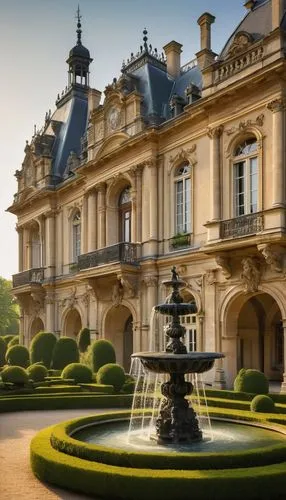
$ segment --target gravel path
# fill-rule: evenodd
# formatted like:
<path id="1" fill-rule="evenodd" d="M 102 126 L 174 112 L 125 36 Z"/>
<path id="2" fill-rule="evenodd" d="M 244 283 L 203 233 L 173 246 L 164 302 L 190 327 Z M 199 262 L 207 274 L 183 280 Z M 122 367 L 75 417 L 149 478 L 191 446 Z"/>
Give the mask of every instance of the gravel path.
<path id="1" fill-rule="evenodd" d="M 31 470 L 29 460 L 29 453 L 30 441 L 37 432 L 43 428 L 65 420 L 82 416 L 109 411 L 107 410 L 85 410 L 30 411 L 6 413 L 0 415 L 0 469 L 1 473 L 0 486 L 0 496 L 1 500 L 53 500 L 57 499 L 70 500 L 82 500 L 90 498 L 86 496 L 77 494 L 48 485 L 41 482 L 35 478 Z"/>

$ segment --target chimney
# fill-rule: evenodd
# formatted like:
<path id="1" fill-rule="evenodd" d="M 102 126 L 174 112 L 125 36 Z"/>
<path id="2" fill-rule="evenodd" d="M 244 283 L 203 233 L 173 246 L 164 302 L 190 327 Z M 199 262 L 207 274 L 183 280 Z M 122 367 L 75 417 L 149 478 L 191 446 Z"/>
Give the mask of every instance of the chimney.
<path id="1" fill-rule="evenodd" d="M 271 4 L 272 12 L 272 30 L 274 30 L 280 27 L 280 25 L 284 11 L 284 0 L 272 0 Z"/>
<path id="2" fill-rule="evenodd" d="M 205 13 L 200 16 L 197 22 L 200 27 L 200 51 L 196 54 L 199 67 L 202 70 L 213 63 L 215 60 L 216 55 L 211 49 L 211 24 L 215 22 L 215 17 L 206 11 Z"/>
<path id="3" fill-rule="evenodd" d="M 200 27 L 201 41 L 201 45 L 200 50 L 205 50 L 203 49 L 211 50 L 211 24 L 215 22 L 215 17 L 206 11 L 205 13 L 200 16 L 197 22 L 198 23 Z"/>
<path id="4" fill-rule="evenodd" d="M 179 43 L 173 40 L 164 46 L 163 49 L 166 55 L 167 63 L 167 73 L 175 79 L 180 75 L 181 60 L 180 55 L 182 51 L 182 44 Z"/>

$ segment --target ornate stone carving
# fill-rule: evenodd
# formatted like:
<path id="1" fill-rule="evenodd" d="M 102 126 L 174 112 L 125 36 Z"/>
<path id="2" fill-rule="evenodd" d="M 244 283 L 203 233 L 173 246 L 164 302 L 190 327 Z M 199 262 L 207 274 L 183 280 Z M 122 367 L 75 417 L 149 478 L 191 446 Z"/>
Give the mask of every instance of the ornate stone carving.
<path id="1" fill-rule="evenodd" d="M 34 316 L 38 316 L 44 309 L 44 298 L 43 294 L 33 293 L 31 293 L 32 302 L 31 305 L 31 312 Z"/>
<path id="2" fill-rule="evenodd" d="M 221 268 L 223 276 L 226 278 L 224 279 L 229 279 L 231 276 L 231 269 L 229 260 L 226 256 L 220 255 L 216 255 L 215 258 L 217 265 Z"/>
<path id="3" fill-rule="evenodd" d="M 247 50 L 252 43 L 253 41 L 253 37 L 248 33 L 243 31 L 239 31 L 234 37 L 234 39 L 228 51 L 227 55 L 229 58 L 237 55 Z"/>
<path id="4" fill-rule="evenodd" d="M 45 297 L 45 304 L 47 305 L 51 305 L 55 303 L 54 293 L 52 292 L 47 292 L 46 296 Z"/>
<path id="5" fill-rule="evenodd" d="M 285 108 L 285 103 L 286 103 L 284 98 L 278 98 L 273 100 L 267 104 L 267 109 L 268 109 L 273 113 L 280 112 L 284 110 Z"/>
<path id="6" fill-rule="evenodd" d="M 69 205 L 67 208 L 68 219 L 69 218 L 70 218 L 75 210 L 77 209 L 81 211 L 83 203 L 83 200 L 78 200 L 80 201 L 75 201 L 74 203 Z"/>
<path id="7" fill-rule="evenodd" d="M 184 276 L 186 274 L 187 270 L 187 266 L 183 264 L 180 264 L 177 268 L 178 273 L 180 276 Z"/>
<path id="8" fill-rule="evenodd" d="M 224 128 L 221 124 L 220 126 L 212 128 L 210 127 L 207 128 L 207 134 L 210 139 L 218 138 L 222 135 Z"/>
<path id="9" fill-rule="evenodd" d="M 154 275 L 147 275 L 145 276 L 144 276 L 142 281 L 144 282 L 147 287 L 156 287 L 158 284 L 158 277 Z"/>
<path id="10" fill-rule="evenodd" d="M 72 292 L 66 297 L 62 300 L 62 306 L 64 307 L 73 308 L 77 301 L 77 297 L 76 294 L 77 292 L 76 287 L 73 287 Z"/>
<path id="11" fill-rule="evenodd" d="M 120 110 L 116 107 L 112 107 L 108 114 L 107 123 L 108 121 L 108 127 L 110 131 L 114 131 L 119 128 L 121 119 L 120 112 Z"/>
<path id="12" fill-rule="evenodd" d="M 246 258 L 242 259 L 242 269 L 241 278 L 244 288 L 245 293 L 253 293 L 258 291 L 258 286 L 260 282 L 260 276 L 261 274 L 259 268 L 259 264 L 256 259 L 251 257 Z"/>
<path id="13" fill-rule="evenodd" d="M 266 262 L 270 267 L 271 270 L 275 272 L 281 273 L 283 270 L 283 259 L 282 254 L 280 248 L 280 252 L 274 249 L 274 247 L 269 244 L 263 244 L 257 246 L 258 250 L 260 251 L 264 258 Z"/>
<path id="14" fill-rule="evenodd" d="M 126 277 L 128 276 L 122 274 L 118 274 L 117 277 L 118 280 L 120 280 L 122 287 L 123 285 L 124 294 L 126 297 L 127 298 L 133 298 L 136 294 L 136 285 L 134 279 L 133 280 L 130 276 Z"/>
<path id="15" fill-rule="evenodd" d="M 75 169 L 79 166 L 79 159 L 75 151 L 70 151 L 67 161 L 67 168 L 68 172 L 72 171 Z"/>
<path id="16" fill-rule="evenodd" d="M 217 279 L 216 275 L 217 271 L 217 269 L 210 269 L 206 271 L 206 283 L 209 285 L 214 285 L 216 283 Z"/>
<path id="17" fill-rule="evenodd" d="M 253 126 L 257 126 L 262 127 L 264 122 L 264 114 L 261 114 L 257 116 L 255 120 L 247 119 L 249 120 L 240 121 L 238 125 L 239 126 L 234 126 L 225 130 L 225 131 L 227 135 L 231 135 L 238 132 L 242 132 L 249 127 Z"/>
<path id="18" fill-rule="evenodd" d="M 112 292 L 112 301 L 114 306 L 117 307 L 120 305 L 123 299 L 124 293 L 124 289 L 120 279 L 117 279 L 113 287 Z"/>
<path id="19" fill-rule="evenodd" d="M 196 155 L 195 156 L 197 146 L 195 145 L 197 144 L 193 144 L 190 148 L 187 149 L 181 148 L 179 152 L 174 156 L 170 156 L 169 161 L 168 174 L 170 174 L 172 169 L 175 164 L 179 164 L 185 161 L 189 162 L 192 166 L 195 166 L 197 162 Z"/>

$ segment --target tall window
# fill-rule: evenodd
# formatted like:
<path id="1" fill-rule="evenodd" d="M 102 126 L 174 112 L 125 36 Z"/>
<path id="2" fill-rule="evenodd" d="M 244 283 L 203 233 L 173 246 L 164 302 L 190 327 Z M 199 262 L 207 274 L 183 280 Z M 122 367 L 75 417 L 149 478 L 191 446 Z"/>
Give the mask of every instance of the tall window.
<path id="1" fill-rule="evenodd" d="M 258 210 L 258 169 L 257 146 L 257 142 L 255 138 L 249 138 L 239 145 L 236 149 L 234 155 L 234 213 L 236 217 L 257 212 Z"/>
<path id="2" fill-rule="evenodd" d="M 119 199 L 119 240 L 123 242 L 131 242 L 131 193 L 130 187 L 126 187 L 122 192 Z"/>
<path id="3" fill-rule="evenodd" d="M 40 229 L 36 228 L 32 230 L 31 237 L 31 268 L 37 268 L 41 267 L 41 242 L 39 230 Z"/>
<path id="4" fill-rule="evenodd" d="M 81 216 L 80 212 L 76 212 L 76 213 L 73 218 L 72 223 L 72 230 L 73 258 L 73 262 L 77 261 L 77 259 L 81 252 Z"/>
<path id="5" fill-rule="evenodd" d="M 187 233 L 191 232 L 191 187 L 190 170 L 190 166 L 186 161 L 176 169 L 174 182 L 175 180 L 175 233 Z"/>

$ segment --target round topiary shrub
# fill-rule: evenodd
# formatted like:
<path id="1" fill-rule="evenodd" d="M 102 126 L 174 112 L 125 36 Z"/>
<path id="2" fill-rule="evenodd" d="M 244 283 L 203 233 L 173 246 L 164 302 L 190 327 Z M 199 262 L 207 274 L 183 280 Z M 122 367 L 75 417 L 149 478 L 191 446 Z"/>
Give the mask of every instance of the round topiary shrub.
<path id="1" fill-rule="evenodd" d="M 6 368 L 1 372 L 1 377 L 3 382 L 7 382 L 12 383 L 19 385 L 27 385 L 29 382 L 29 378 L 24 368 L 17 366 L 10 366 Z"/>
<path id="2" fill-rule="evenodd" d="M 20 344 L 19 343 L 19 335 L 15 335 L 9 342 L 8 344 L 8 348 L 12 347 L 12 346 Z"/>
<path id="3" fill-rule="evenodd" d="M 0 336 L 0 366 L 2 366 L 6 363 L 5 356 L 7 348 L 7 345 L 3 337 Z"/>
<path id="4" fill-rule="evenodd" d="M 56 343 L 54 349 L 52 361 L 52 369 L 60 370 L 64 368 L 68 365 L 72 363 L 79 363 L 79 353 L 77 345 L 76 340 L 68 337 L 61 337 Z"/>
<path id="5" fill-rule="evenodd" d="M 270 413 L 274 413 L 275 411 L 275 405 L 273 400 L 269 396 L 265 395 L 256 395 L 251 402 L 251 406 L 250 407 L 251 411 L 255 412 Z"/>
<path id="6" fill-rule="evenodd" d="M 250 369 L 241 369 L 238 374 L 234 382 L 234 390 L 238 392 L 244 392 L 256 394 L 268 394 L 269 390 L 269 383 L 266 377 L 263 373 L 258 370 Z"/>
<path id="7" fill-rule="evenodd" d="M 82 353 L 84 353 L 88 348 L 90 344 L 90 332 L 89 328 L 83 328 L 79 333 L 77 338 L 79 351 Z"/>
<path id="8" fill-rule="evenodd" d="M 43 362 L 46 368 L 50 368 L 54 348 L 57 341 L 56 337 L 53 333 L 45 332 L 38 332 L 32 340 L 30 346 L 30 351 L 31 363 L 33 364 L 37 362 Z"/>
<path id="9" fill-rule="evenodd" d="M 111 342 L 107 340 L 103 339 L 99 339 L 92 342 L 88 350 L 87 360 L 90 367 L 93 372 L 97 372 L 104 365 L 112 363 L 116 363 L 116 357 L 114 348 Z"/>
<path id="10" fill-rule="evenodd" d="M 115 392 L 119 392 L 124 384 L 125 380 L 125 374 L 124 370 L 120 365 L 113 363 L 108 363 L 103 366 L 98 370 L 96 379 L 98 384 L 113 385 Z"/>
<path id="11" fill-rule="evenodd" d="M 92 373 L 91 369 L 87 366 L 81 363 L 71 363 L 65 367 L 61 375 L 63 379 L 74 379 L 76 384 L 77 383 L 88 383 L 92 382 Z"/>
<path id="12" fill-rule="evenodd" d="M 3 336 L 3 339 L 5 340 L 7 347 L 9 343 L 15 336 L 16 335 L 14 335 L 11 334 Z"/>
<path id="13" fill-rule="evenodd" d="M 44 381 L 46 376 L 48 376 L 48 371 L 46 367 L 44 365 L 36 363 L 37 364 L 30 365 L 27 369 L 26 371 L 30 379 L 31 379 L 35 382 L 40 382 Z"/>
<path id="14" fill-rule="evenodd" d="M 20 366 L 21 367 L 26 368 L 29 366 L 30 362 L 29 351 L 25 346 L 21 345 L 15 345 L 7 349 L 5 358 L 8 365 L 16 366 Z"/>

